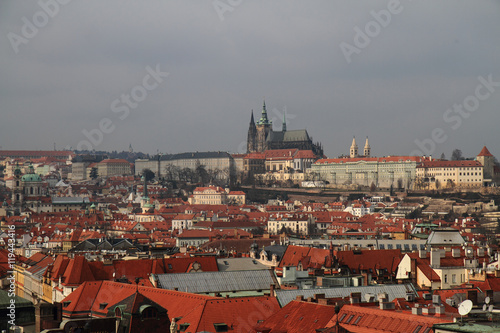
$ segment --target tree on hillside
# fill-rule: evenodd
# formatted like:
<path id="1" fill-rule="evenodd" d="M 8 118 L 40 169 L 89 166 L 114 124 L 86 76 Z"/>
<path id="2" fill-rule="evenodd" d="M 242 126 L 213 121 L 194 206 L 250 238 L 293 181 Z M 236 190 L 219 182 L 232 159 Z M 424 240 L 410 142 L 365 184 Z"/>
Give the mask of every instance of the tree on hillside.
<path id="1" fill-rule="evenodd" d="M 94 168 L 91 168 L 90 175 L 89 175 L 91 179 L 96 179 L 98 176 L 98 169 L 96 167 L 92 167 Z"/>

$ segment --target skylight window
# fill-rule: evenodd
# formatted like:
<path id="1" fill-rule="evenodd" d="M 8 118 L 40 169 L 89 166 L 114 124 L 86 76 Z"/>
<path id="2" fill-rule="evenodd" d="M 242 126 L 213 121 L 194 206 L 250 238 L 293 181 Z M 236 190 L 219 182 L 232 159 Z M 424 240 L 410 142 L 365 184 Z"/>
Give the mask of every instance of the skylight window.
<path id="1" fill-rule="evenodd" d="M 228 325 L 224 323 L 214 323 L 215 332 L 227 332 L 229 328 L 228 329 Z"/>

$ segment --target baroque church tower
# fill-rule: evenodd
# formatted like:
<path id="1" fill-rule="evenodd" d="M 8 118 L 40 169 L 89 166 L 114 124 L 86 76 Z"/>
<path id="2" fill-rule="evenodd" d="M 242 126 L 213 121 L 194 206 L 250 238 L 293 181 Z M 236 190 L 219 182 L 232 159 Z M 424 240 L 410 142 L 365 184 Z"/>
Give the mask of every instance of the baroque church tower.
<path id="1" fill-rule="evenodd" d="M 350 151 L 350 158 L 354 158 L 358 157 L 358 147 L 356 143 L 355 137 L 353 137 L 352 146 L 351 144 Z"/>
<path id="2" fill-rule="evenodd" d="M 366 137 L 366 140 L 364 148 L 364 157 L 370 157 L 371 153 L 371 146 L 370 148 L 368 137 Z"/>

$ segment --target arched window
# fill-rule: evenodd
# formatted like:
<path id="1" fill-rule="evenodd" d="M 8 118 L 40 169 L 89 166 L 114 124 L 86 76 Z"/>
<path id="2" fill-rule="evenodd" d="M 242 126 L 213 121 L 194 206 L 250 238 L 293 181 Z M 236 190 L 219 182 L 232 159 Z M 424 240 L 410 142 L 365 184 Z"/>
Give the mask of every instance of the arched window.
<path id="1" fill-rule="evenodd" d="M 33 192 L 33 187 L 30 187 L 30 194 L 33 195 L 34 191 Z"/>
<path id="2" fill-rule="evenodd" d="M 152 319 L 157 318 L 157 309 L 151 306 L 147 306 L 141 313 L 142 317 L 142 319 Z"/>

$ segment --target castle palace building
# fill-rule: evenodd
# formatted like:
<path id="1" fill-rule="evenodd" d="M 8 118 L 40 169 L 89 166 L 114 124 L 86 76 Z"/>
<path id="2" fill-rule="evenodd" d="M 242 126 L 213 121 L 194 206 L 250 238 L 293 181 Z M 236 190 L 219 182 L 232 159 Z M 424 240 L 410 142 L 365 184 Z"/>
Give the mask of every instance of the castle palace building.
<path id="1" fill-rule="evenodd" d="M 320 143 L 313 143 L 312 138 L 305 129 L 299 130 L 287 130 L 286 123 L 286 115 L 283 116 L 282 131 L 274 131 L 272 123 L 268 118 L 265 102 L 264 101 L 261 117 L 256 123 L 254 119 L 253 111 L 252 111 L 247 140 L 247 153 L 262 152 L 267 150 L 286 149 L 296 148 L 300 150 L 312 150 L 314 154 L 319 157 L 323 157 L 323 149 Z"/>

